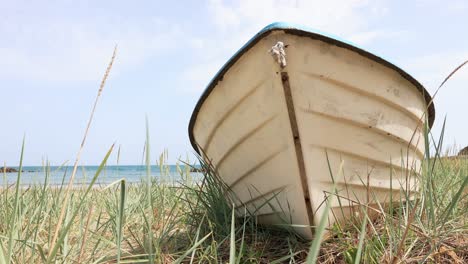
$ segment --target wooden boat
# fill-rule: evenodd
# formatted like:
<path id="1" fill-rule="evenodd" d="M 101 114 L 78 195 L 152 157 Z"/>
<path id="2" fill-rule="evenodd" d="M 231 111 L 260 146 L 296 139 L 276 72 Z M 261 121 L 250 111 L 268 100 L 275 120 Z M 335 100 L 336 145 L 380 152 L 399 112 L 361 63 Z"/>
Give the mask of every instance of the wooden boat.
<path id="1" fill-rule="evenodd" d="M 397 66 L 350 43 L 313 31 L 283 23 L 274 23 L 261 30 L 226 63 L 211 81 L 198 102 L 190 120 L 189 135 L 193 148 L 212 162 L 219 174 L 240 200 L 236 207 L 241 215 L 246 209 L 258 217 L 259 222 L 270 224 L 292 224 L 297 232 L 308 239 L 313 236 L 313 227 L 318 224 L 325 210 L 324 200 L 336 186 L 335 199 L 330 199 L 331 210 L 327 211 L 329 224 L 348 219 L 359 204 L 373 205 L 390 203 L 390 198 L 397 201 L 401 199 L 401 188 L 411 193 L 417 190 L 417 179 L 424 153 L 423 127 L 426 120 L 431 127 L 435 114 L 430 95 L 419 82 Z"/>

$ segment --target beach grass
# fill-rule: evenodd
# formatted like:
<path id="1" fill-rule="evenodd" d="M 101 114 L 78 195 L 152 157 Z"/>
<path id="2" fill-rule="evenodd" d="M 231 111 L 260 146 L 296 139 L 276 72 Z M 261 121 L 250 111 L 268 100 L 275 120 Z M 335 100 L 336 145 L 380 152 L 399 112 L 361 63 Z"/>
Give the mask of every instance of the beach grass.
<path id="1" fill-rule="evenodd" d="M 43 184 L 20 189 L 18 184 L 3 187 L 0 192 L 0 263 L 218 263 L 402 263 L 468 263 L 468 158 L 443 158 L 436 154 L 425 160 L 420 184 L 421 188 L 416 198 L 381 208 L 376 217 L 365 216 L 346 225 L 334 225 L 323 238 L 312 241 L 305 241 L 290 231 L 258 225 L 254 216 L 234 217 L 232 203 L 236 202 L 234 197 L 226 194 L 227 188 L 210 165 L 200 160 L 205 176 L 202 181 L 193 181 L 189 170 L 185 167 L 179 167 L 180 180 L 174 182 L 164 168 L 166 155 L 161 155 L 157 165 L 161 166 L 161 172 L 166 181 L 149 177 L 138 183 L 127 184 L 124 179 L 96 189 L 93 185 L 107 162 L 113 147 L 103 154 L 103 160 L 90 185 L 71 188 L 68 204 L 64 202 L 66 195 L 66 186 L 53 186 L 48 184 L 49 166 L 44 166 L 45 179 Z M 55 243 L 53 236 L 62 210 L 66 211 Z M 150 169 L 149 144 L 146 148 L 147 164 Z M 21 171 L 16 178 L 21 183 Z M 362 203 L 363 213 L 367 211 Z"/>
<path id="2" fill-rule="evenodd" d="M 44 183 L 21 188 L 21 170 L 25 145 L 22 144 L 16 183 L 12 185 L 6 184 L 7 172 L 3 171 L 4 184 L 0 189 L 0 264 L 5 263 L 468 263 L 468 159 L 464 157 L 446 158 L 441 155 L 444 129 L 439 140 L 434 140 L 426 125 L 425 134 L 426 149 L 421 171 L 417 172 L 420 189 L 411 198 L 408 190 L 401 188 L 402 199 L 398 202 L 370 208 L 366 203 L 356 203 L 361 213 L 344 224 L 337 223 L 328 229 L 326 216 L 314 227 L 316 236 L 313 241 L 305 241 L 286 226 L 261 226 L 254 215 L 246 214 L 242 217 L 236 217 L 234 206 L 238 201 L 223 182 L 207 159 L 198 158 L 204 177 L 199 181 L 194 181 L 188 166 L 179 167 L 178 181 L 173 181 L 166 168 L 167 153 L 161 154 L 157 163 L 161 171 L 161 178 L 151 177 L 151 151 L 148 123 L 145 150 L 146 177 L 141 182 L 129 184 L 123 179 L 114 182 L 105 187 L 96 188 L 95 184 L 114 150 L 114 145 L 110 146 L 90 183 L 86 185 L 75 185 L 73 181 L 77 166 L 96 107 L 115 57 L 115 51 L 104 76 L 79 149 L 70 181 L 59 186 L 49 184 L 51 169 L 47 162 L 43 165 Z M 330 208 L 328 199 L 324 204 L 326 213 Z M 331 199 L 336 198 L 333 189 L 330 193 Z M 407 173 L 415 173 L 409 167 Z"/>

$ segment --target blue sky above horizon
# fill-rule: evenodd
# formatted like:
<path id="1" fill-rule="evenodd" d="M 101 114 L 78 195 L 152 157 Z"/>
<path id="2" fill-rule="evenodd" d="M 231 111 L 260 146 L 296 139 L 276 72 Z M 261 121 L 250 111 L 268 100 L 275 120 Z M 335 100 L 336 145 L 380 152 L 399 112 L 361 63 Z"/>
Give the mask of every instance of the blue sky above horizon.
<path id="1" fill-rule="evenodd" d="M 341 1 L 223 1 L 219 0 L 193 1 L 0 1 L 0 108 L 2 123 L 0 134 L 0 162 L 12 166 L 18 165 L 23 134 L 26 138 L 24 164 L 39 166 L 44 158 L 56 165 L 68 160 L 73 161 L 80 144 L 86 124 L 99 84 L 115 45 L 118 44 L 118 54 L 95 116 L 82 157 L 82 164 L 91 165 L 99 163 L 112 143 L 121 147 L 121 164 L 141 164 L 145 133 L 145 116 L 148 116 L 153 160 L 166 148 L 169 153 L 169 162 L 174 163 L 178 158 L 194 160 L 188 137 L 187 126 L 192 111 L 202 91 L 216 72 L 241 46 L 266 25 L 277 20 L 301 24 L 341 37 L 398 65 L 416 78 L 432 93 L 451 70 L 468 58 L 468 1 L 388 1 L 384 0 L 370 1 L 361 0 Z M 436 123 L 433 129 L 435 136 L 439 135 L 444 116 L 447 116 L 446 145 L 468 146 L 468 125 L 465 121 L 465 102 L 468 97 L 468 67 L 454 76 L 436 98 Z M 109 163 L 116 163 L 115 153 Z"/>

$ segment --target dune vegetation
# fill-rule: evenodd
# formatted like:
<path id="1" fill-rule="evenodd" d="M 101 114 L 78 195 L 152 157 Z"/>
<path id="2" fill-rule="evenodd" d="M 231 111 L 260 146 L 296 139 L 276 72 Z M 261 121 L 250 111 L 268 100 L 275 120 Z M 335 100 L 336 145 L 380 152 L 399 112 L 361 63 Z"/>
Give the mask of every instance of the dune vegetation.
<path id="1" fill-rule="evenodd" d="M 231 205 L 235 198 L 225 199 L 225 194 L 229 192 L 208 164 L 201 162 L 205 172 L 203 181 L 193 181 L 188 166 L 181 166 L 179 172 L 183 180 L 162 182 L 150 176 L 138 183 L 128 184 L 123 180 L 117 181 L 104 188 L 93 188 L 94 183 L 102 170 L 98 170 L 90 185 L 70 189 L 68 203 L 65 203 L 67 187 L 49 185 L 46 177 L 43 184 L 25 188 L 18 185 L 4 186 L 0 192 L 0 263 L 115 263 L 200 263 L 286 263 L 362 263 L 425 263 L 466 263 L 468 259 L 468 158 L 439 158 L 426 159 L 420 183 L 421 189 L 416 198 L 389 206 L 384 206 L 368 217 L 366 203 L 360 204 L 364 216 L 343 225 L 337 224 L 322 237 L 324 226 L 316 227 L 317 239 L 311 242 L 303 240 L 285 227 L 266 227 L 258 225 L 254 216 L 234 217 Z M 163 175 L 166 167 L 163 154 L 158 162 Z M 100 169 L 104 169 L 112 147 L 102 161 Z M 44 166 L 44 175 L 50 175 L 49 167 Z M 63 221 L 59 220 L 61 211 L 65 205 Z M 17 172 L 17 181 L 21 182 L 21 172 Z"/>
<path id="2" fill-rule="evenodd" d="M 99 168 L 88 185 L 74 186 L 73 179 L 97 103 L 112 65 L 112 59 L 101 85 L 73 170 L 70 183 L 57 186 L 49 184 L 50 167 L 46 164 L 43 168 L 44 178 L 43 184 L 21 187 L 21 177 L 22 155 L 15 185 L 4 184 L 0 190 L 0 263 L 468 263 L 468 159 L 464 157 L 447 158 L 442 155 L 443 128 L 440 139 L 435 140 L 429 130 L 425 128 L 426 144 L 425 157 L 419 179 L 420 190 L 410 199 L 406 189 L 401 188 L 404 199 L 397 203 L 370 208 L 365 202 L 358 202 L 359 216 L 344 224 L 336 224 L 326 231 L 326 218 L 314 227 L 316 236 L 313 241 L 303 240 L 286 226 L 262 226 L 258 224 L 254 215 L 247 214 L 241 218 L 235 216 L 232 204 L 237 200 L 220 179 L 211 165 L 200 158 L 198 163 L 204 176 L 202 180 L 193 180 L 189 166 L 180 165 L 178 182 L 171 180 L 171 175 L 165 175 L 166 155 L 161 155 L 157 163 L 166 182 L 151 176 L 152 159 L 150 155 L 149 132 L 147 131 L 145 154 L 147 176 L 141 182 L 129 184 L 123 179 L 104 187 L 96 188 L 95 183 L 108 162 L 110 154 L 116 151 L 112 145 L 104 154 Z M 4 179 L 8 173 L 2 172 Z"/>

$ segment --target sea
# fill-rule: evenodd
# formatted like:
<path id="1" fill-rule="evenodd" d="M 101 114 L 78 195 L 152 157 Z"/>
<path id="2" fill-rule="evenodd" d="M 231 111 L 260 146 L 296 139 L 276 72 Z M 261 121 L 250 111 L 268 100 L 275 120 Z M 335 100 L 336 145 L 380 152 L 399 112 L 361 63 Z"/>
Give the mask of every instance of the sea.
<path id="1" fill-rule="evenodd" d="M 47 167 L 39 166 L 23 166 L 19 181 L 20 186 L 43 185 L 43 184 L 56 185 L 68 184 L 73 170 L 73 166 L 51 166 Z M 107 165 L 101 170 L 95 183 L 98 186 L 105 186 L 116 181 L 124 179 L 129 183 L 136 183 L 146 181 L 148 174 L 146 165 Z M 203 174 L 196 172 L 190 172 L 190 167 L 186 165 L 165 165 L 163 166 L 151 165 L 149 174 L 152 181 L 163 182 L 179 183 L 187 181 L 193 181 L 202 180 Z M 88 185 L 91 181 L 98 171 L 99 166 L 79 166 L 74 179 L 74 185 Z M 18 172 L 0 174 L 2 186 L 15 184 L 18 180 Z M 11 167 L 18 170 L 18 167 Z"/>

